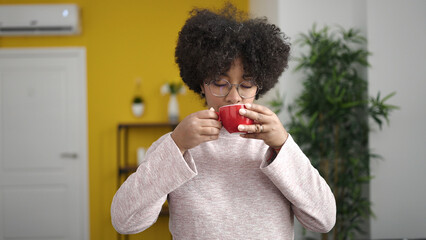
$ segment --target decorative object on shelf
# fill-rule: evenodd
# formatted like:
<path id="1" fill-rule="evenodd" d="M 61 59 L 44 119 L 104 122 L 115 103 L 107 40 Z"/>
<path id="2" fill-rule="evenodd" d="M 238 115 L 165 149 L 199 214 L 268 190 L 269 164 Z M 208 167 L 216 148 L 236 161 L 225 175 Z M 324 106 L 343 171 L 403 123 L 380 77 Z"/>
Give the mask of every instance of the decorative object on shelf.
<path id="1" fill-rule="evenodd" d="M 144 111 L 144 99 L 140 96 L 139 92 L 140 90 L 141 80 L 142 79 L 138 78 L 135 80 L 136 84 L 135 95 L 132 101 L 132 107 L 131 105 L 132 112 L 135 117 L 141 117 Z"/>
<path id="2" fill-rule="evenodd" d="M 137 160 L 139 166 L 144 160 L 146 152 L 146 149 L 142 147 L 138 147 L 140 148 L 137 148 Z"/>
<path id="3" fill-rule="evenodd" d="M 139 96 L 135 96 L 133 99 L 132 106 L 131 105 L 133 115 L 136 117 L 141 117 L 144 111 L 144 102 L 143 98 Z"/>
<path id="4" fill-rule="evenodd" d="M 170 98 L 168 104 L 168 116 L 169 122 L 175 123 L 179 121 L 179 107 L 177 99 L 177 95 L 180 94 L 184 94 L 185 92 L 185 88 L 180 80 L 177 79 L 176 81 L 172 81 L 165 84 L 161 87 L 161 94 L 164 95 L 166 94 L 170 94 Z"/>

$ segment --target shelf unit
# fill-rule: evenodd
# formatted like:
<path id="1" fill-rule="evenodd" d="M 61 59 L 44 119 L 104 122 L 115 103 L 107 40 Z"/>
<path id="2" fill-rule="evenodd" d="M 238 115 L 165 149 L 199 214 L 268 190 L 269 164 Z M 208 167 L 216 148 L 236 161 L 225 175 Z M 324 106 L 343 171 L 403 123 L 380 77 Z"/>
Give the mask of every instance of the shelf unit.
<path id="1" fill-rule="evenodd" d="M 131 164 L 129 161 L 129 131 L 132 129 L 155 129 L 168 128 L 171 132 L 176 127 L 178 123 L 169 123 L 166 122 L 162 123 L 119 123 L 117 127 L 117 166 L 118 170 L 117 174 L 117 190 L 127 177 L 134 172 L 135 172 L 138 166 L 137 164 Z M 160 216 L 168 216 L 169 215 L 167 204 L 165 204 L 160 212 Z M 128 239 L 128 235 L 121 235 L 119 234 L 118 240 L 119 239 L 124 236 L 124 239 Z"/>

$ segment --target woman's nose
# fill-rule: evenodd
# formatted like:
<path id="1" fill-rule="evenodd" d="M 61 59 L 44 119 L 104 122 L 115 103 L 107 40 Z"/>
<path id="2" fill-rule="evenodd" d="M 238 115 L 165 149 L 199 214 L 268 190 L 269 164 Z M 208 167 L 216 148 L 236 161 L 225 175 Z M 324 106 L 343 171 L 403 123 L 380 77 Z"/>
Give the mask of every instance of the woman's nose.
<path id="1" fill-rule="evenodd" d="M 230 103 L 231 104 L 236 104 L 242 101 L 242 99 L 239 94 L 237 88 L 234 86 L 233 85 L 230 91 L 226 97 L 226 101 Z"/>

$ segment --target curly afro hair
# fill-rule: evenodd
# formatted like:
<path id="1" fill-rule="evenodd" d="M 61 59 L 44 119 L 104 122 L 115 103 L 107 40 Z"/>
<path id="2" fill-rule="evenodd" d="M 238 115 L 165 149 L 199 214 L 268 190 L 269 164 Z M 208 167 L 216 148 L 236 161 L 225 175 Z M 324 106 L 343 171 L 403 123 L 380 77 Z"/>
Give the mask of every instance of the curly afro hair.
<path id="1" fill-rule="evenodd" d="M 288 65 L 288 61 L 290 50 L 290 45 L 286 37 L 277 26 L 269 23 L 266 18 L 259 18 L 249 19 L 246 14 L 236 9 L 232 4 L 229 3 L 217 13 L 207 9 L 195 9 L 190 12 L 190 16 L 179 33 L 177 44 L 175 51 L 175 60 L 180 70 L 180 75 L 182 79 L 190 89 L 202 96 L 200 85 L 204 82 L 215 78 L 230 69 L 231 65 L 236 58 L 241 58 L 245 74 L 253 78 L 260 88 L 256 98 L 257 99 L 272 88 L 278 81 L 279 77 Z"/>

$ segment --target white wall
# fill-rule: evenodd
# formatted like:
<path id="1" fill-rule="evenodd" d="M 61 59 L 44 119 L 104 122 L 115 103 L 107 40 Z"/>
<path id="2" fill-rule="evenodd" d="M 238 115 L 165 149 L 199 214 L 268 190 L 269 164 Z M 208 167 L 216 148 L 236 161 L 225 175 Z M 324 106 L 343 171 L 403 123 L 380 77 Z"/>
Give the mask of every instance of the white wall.
<path id="1" fill-rule="evenodd" d="M 301 32 L 305 33 L 312 28 L 314 21 L 319 29 L 325 25 L 334 26 L 339 25 L 346 28 L 351 27 L 356 27 L 361 30 L 363 34 L 366 34 L 365 0 L 351 0 L 347 1 L 335 0 L 326 0 L 321 1 L 313 0 L 302 0 L 298 1 L 290 0 L 250 0 L 250 10 L 254 16 L 266 16 L 271 19 L 271 22 L 278 25 L 283 32 L 289 37 L 291 42 L 295 40 Z M 295 61 L 289 61 L 289 67 L 282 76 L 278 87 L 286 96 L 286 104 L 293 102 L 294 98 L 301 92 L 300 73 L 294 73 L 293 70 L 296 64 Z M 275 90 L 271 90 L 260 103 L 264 103 L 275 95 Z M 291 56 L 298 56 L 301 49 L 293 44 Z M 288 116 L 284 111 L 279 117 L 283 119 L 284 125 L 288 120 Z"/>
<path id="2" fill-rule="evenodd" d="M 415 1 L 391 0 L 376 0 L 367 2 L 367 13 L 369 48 L 373 53 L 370 59 L 372 67 L 369 72 L 370 95 L 380 92 L 386 94 L 394 91 L 398 92 L 390 102 L 401 107 L 390 116 L 390 125 L 384 127 L 383 131 L 370 134 L 370 145 L 373 150 L 383 156 L 383 161 L 371 161 L 371 167 L 372 173 L 375 177 L 370 185 L 370 198 L 373 203 L 373 209 L 378 218 L 371 220 L 371 238 L 426 238 L 426 232 L 426 133 L 426 1 L 420 0 Z"/>
<path id="3" fill-rule="evenodd" d="M 348 1 L 334 0 L 321 1 L 313 0 L 303 0 L 299 1 L 289 0 L 250 0 L 250 11 L 255 16 L 267 16 L 271 23 L 277 24 L 284 33 L 290 38 L 290 42 L 294 41 L 300 33 L 305 33 L 312 28 L 314 21 L 317 25 L 318 29 L 325 25 L 334 26 L 339 25 L 345 28 L 356 27 L 361 30 L 363 34 L 366 34 L 366 12 L 365 8 L 366 4 L 364 0 L 352 0 Z M 293 72 L 296 62 L 292 60 L 289 63 L 289 67 L 280 78 L 279 85 L 257 102 L 267 105 L 267 101 L 274 97 L 276 89 L 285 94 L 285 101 L 286 105 L 293 102 L 295 98 L 299 95 L 302 87 L 300 82 L 301 74 Z M 295 239 L 302 239 L 302 227 L 296 220 L 295 229 Z M 297 45 L 292 44 L 291 56 L 300 56 L 301 50 Z M 289 119 L 287 111 L 283 111 L 279 116 L 285 126 Z M 314 234 L 308 233 L 308 236 L 315 237 Z M 367 238 L 369 234 L 360 237 Z M 366 228 L 368 233 L 368 221 Z"/>
<path id="4" fill-rule="evenodd" d="M 368 71 L 369 89 L 370 95 L 375 95 L 379 90 L 384 94 L 396 91 L 397 95 L 389 102 L 402 107 L 390 116 L 390 125 L 384 127 L 382 131 L 375 131 L 370 136 L 370 145 L 373 151 L 383 156 L 384 161 L 372 161 L 372 174 L 376 176 L 371 183 L 371 197 L 376 218 L 371 220 L 371 238 L 403 238 L 426 237 L 426 187 L 421 185 L 426 184 L 426 144 L 422 137 L 426 137 L 426 50 L 426 1 L 384 0 L 367 1 L 363 0 L 321 0 L 302 0 L 298 1 L 288 0 L 250 0 L 251 12 L 256 16 L 266 16 L 271 18 L 271 22 L 276 24 L 294 41 L 299 33 L 308 31 L 315 21 L 319 27 L 326 25 L 340 25 L 346 28 L 357 27 L 369 40 L 368 49 L 374 54 L 370 59 L 372 66 Z M 296 63 L 291 60 L 289 68 L 283 75 L 277 88 L 286 95 L 286 104 L 291 103 L 301 91 L 300 74 L 292 72 Z M 275 94 L 273 90 L 260 101 L 263 105 Z M 301 49 L 293 44 L 292 56 L 299 56 Z M 279 115 L 285 126 L 289 116 L 285 111 Z"/>

